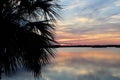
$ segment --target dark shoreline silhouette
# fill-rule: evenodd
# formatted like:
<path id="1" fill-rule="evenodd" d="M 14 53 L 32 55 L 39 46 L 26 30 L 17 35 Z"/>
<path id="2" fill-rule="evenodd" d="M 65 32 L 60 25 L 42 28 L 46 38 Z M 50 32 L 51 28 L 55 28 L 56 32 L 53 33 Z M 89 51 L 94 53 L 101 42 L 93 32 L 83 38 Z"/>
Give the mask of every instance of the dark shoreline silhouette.
<path id="1" fill-rule="evenodd" d="M 98 48 L 104 48 L 111 47 L 120 48 L 120 45 L 52 45 L 54 46 L 49 46 L 47 47 L 55 48 L 59 48 L 64 47 L 62 48 L 71 47 L 85 47 Z"/>

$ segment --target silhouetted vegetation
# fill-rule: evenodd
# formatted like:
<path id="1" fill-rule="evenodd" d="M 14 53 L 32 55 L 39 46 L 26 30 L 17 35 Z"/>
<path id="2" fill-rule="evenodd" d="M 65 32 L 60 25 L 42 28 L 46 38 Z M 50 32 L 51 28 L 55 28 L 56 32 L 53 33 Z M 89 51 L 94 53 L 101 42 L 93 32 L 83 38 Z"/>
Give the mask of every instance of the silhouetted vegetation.
<path id="1" fill-rule="evenodd" d="M 29 71 L 31 71 L 33 72 L 35 77 L 39 76 L 41 74 L 41 70 L 42 66 L 46 65 L 50 61 L 50 57 L 54 57 L 54 48 L 46 47 L 43 46 L 50 46 L 56 43 L 54 39 L 54 29 L 55 25 L 52 23 L 56 21 L 56 17 L 59 17 L 58 13 L 57 13 L 61 7 L 53 0 L 0 0 L 0 43 L 0 76 L 3 74 L 8 75 L 12 73 L 12 72 L 16 72 L 18 68 L 22 67 Z"/>
<path id="2" fill-rule="evenodd" d="M 66 47 L 86 47 L 99 48 L 104 48 L 111 47 L 120 48 L 120 45 L 51 45 L 53 46 L 48 46 L 53 48 Z"/>

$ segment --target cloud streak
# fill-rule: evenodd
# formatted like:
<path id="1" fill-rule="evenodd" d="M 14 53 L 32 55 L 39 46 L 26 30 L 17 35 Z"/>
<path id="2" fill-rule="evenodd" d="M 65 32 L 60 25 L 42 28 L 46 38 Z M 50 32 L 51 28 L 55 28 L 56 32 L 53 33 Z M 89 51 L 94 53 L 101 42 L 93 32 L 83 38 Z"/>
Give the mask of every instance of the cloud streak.
<path id="1" fill-rule="evenodd" d="M 108 44 L 120 44 L 119 42 L 120 38 L 120 31 L 119 33 L 120 27 L 120 8 L 119 4 L 120 0 L 86 0 L 74 0 L 74 2 L 72 1 L 65 0 L 64 3 L 65 4 L 67 4 L 67 8 L 66 6 L 65 9 L 63 13 L 63 17 L 64 19 L 59 24 L 58 22 L 58 27 L 56 32 L 57 34 L 56 38 L 60 43 L 75 43 L 76 41 L 77 45 L 79 42 L 84 43 L 92 42 L 88 44 L 106 44 L 108 39 Z M 97 38 L 93 37 L 96 36 Z M 86 36 L 86 37 L 84 36 L 85 34 Z M 99 36 L 102 35 L 104 36 Z M 110 38 L 110 42 L 109 40 Z M 67 41 L 68 39 L 68 42 Z M 95 40 L 95 43 L 94 42 Z"/>

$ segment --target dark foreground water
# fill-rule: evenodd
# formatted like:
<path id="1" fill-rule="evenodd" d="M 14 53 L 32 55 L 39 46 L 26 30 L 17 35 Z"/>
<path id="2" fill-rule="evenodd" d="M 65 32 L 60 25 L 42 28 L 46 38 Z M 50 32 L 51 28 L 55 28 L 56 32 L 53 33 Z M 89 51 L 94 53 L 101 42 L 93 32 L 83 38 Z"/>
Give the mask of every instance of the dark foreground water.
<path id="1" fill-rule="evenodd" d="M 57 50 L 55 59 L 52 59 L 52 63 L 43 69 L 43 73 L 42 71 L 43 77 L 41 78 L 36 80 L 120 80 L 120 48 L 58 48 Z M 27 72 L 21 71 L 20 72 L 12 77 L 6 77 L 3 79 L 1 80 L 34 80 L 33 76 L 30 75 L 32 74 Z"/>

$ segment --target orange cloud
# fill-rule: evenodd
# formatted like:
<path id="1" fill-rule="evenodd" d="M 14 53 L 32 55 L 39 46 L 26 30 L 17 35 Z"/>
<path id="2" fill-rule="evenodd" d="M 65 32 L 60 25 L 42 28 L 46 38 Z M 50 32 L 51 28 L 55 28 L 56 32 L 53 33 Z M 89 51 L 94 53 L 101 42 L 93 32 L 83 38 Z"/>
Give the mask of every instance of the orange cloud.
<path id="1" fill-rule="evenodd" d="M 61 32 L 60 36 L 58 35 L 59 38 L 57 38 L 57 41 L 61 43 L 65 43 L 78 44 L 120 44 L 120 33 L 108 33 L 104 34 L 106 33 L 100 34 L 85 34 L 77 35 L 70 33 Z"/>

